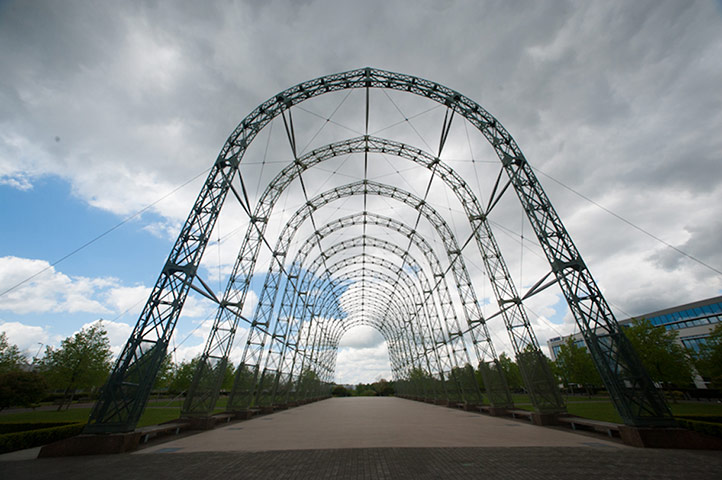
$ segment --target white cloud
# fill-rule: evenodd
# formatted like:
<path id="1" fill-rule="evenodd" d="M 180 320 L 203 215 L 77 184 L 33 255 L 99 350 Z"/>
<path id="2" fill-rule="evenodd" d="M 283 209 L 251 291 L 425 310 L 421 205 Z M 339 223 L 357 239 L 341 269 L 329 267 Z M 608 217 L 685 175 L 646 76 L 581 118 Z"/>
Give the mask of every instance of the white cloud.
<path id="1" fill-rule="evenodd" d="M 137 285 L 132 287 L 124 286 L 118 286 L 111 288 L 106 292 L 105 299 L 106 305 L 111 306 L 114 313 L 122 313 L 127 311 L 135 313 L 140 311 L 151 292 L 151 288 L 141 285 Z"/>
<path id="2" fill-rule="evenodd" d="M 345 347 L 354 348 L 368 348 L 375 347 L 385 342 L 383 337 L 379 331 L 371 327 L 362 325 L 362 326 L 353 327 L 346 332 L 341 339 L 339 345 L 341 348 Z"/>
<path id="3" fill-rule="evenodd" d="M 64 337 L 50 332 L 50 328 L 46 326 L 45 327 L 26 325 L 20 322 L 2 322 L 0 325 L 0 331 L 5 332 L 9 343 L 17 345 L 30 361 L 35 356 L 43 357 L 42 356 L 46 346 L 52 346 L 58 344 Z"/>
<path id="4" fill-rule="evenodd" d="M 84 324 L 80 329 L 85 329 L 102 322 L 102 326 L 106 331 L 111 346 L 111 350 L 114 356 L 119 355 L 123 347 L 127 341 L 133 329 L 133 326 L 122 322 L 118 322 L 110 320 L 99 320 Z"/>
<path id="5" fill-rule="evenodd" d="M 361 382 L 368 383 L 384 378 L 388 380 L 392 379 L 386 343 L 368 348 L 358 348 L 340 347 L 338 352 L 336 364 L 336 373 L 334 381 L 341 384 L 352 384 Z"/>
<path id="6" fill-rule="evenodd" d="M 722 139 L 722 107 L 718 94 L 722 65 L 722 16 L 714 2 L 622 1 L 576 4 L 560 0 L 522 5 L 421 2 L 412 10 L 400 3 L 378 1 L 356 6 L 310 1 L 290 6 L 283 3 L 138 6 L 132 2 L 109 10 L 106 4 L 17 3 L 0 17 L 0 69 L 5 75 L 0 91 L 0 188 L 15 188 L 32 194 L 36 179 L 51 175 L 67 181 L 74 196 L 90 206 L 124 216 L 143 208 L 211 166 L 228 133 L 248 111 L 278 91 L 309 78 L 367 65 L 418 75 L 449 85 L 482 104 L 509 129 L 532 165 L 719 270 L 719 216 Z M 722 288 L 721 276 L 679 255 L 540 175 L 543 185 L 611 305 L 625 316 L 718 294 Z M 106 317 L 142 307 L 150 289 L 140 280 L 77 276 L 50 269 L 0 299 L 0 310 L 16 314 L 85 313 Z M 299 144 L 310 148 L 363 132 L 364 94 L 343 92 L 308 102 L 294 112 Z M 381 132 L 384 136 L 435 150 L 444 107 L 417 116 L 429 106 L 405 93 L 371 91 L 370 131 L 402 122 Z M 488 195 L 499 166 L 485 140 L 472 130 L 468 139 L 457 116 L 443 155 L 470 185 Z M 257 136 L 242 166 L 252 204 L 290 154 L 281 121 Z M 513 233 L 496 235 L 515 281 L 521 269 L 525 288 L 548 271 L 546 261 L 523 255 L 513 237 L 520 229 L 520 210 L 511 192 L 493 212 L 495 221 Z M 202 264 L 211 282 L 226 280 L 247 225 L 238 206 L 227 205 L 211 239 L 239 230 L 233 242 L 210 245 Z M 160 238 L 174 240 L 204 179 L 204 174 L 151 208 L 154 220 L 142 228 Z M 528 301 L 538 340 L 574 329 L 567 310 L 558 308 L 559 291 L 552 289 Z M 364 162 L 339 158 L 303 175 L 310 196 L 358 178 Z M 423 196 L 429 173 L 385 157 L 373 159 L 372 176 Z M 49 266 L 48 262 L 7 256 L 0 259 L 0 292 Z M 463 242 L 469 226 L 452 195 L 436 182 L 428 197 Z M 197 353 L 215 307 L 192 294 L 180 321 L 203 323 L 182 355 Z M 306 199 L 296 184 L 280 197 L 266 235 L 274 243 L 285 221 Z M 346 198 L 314 213 L 317 224 L 361 208 L 361 202 Z M 385 199 L 370 199 L 369 206 L 414 225 L 415 211 Z M 467 252 L 478 296 L 489 298 L 478 252 Z M 343 338 L 345 346 L 375 347 L 380 337 L 360 329 Z M 438 237 L 423 218 L 417 228 L 446 262 Z M 510 347 L 500 318 L 489 325 L 502 350 Z M 264 244 L 255 271 L 265 274 L 270 256 Z M 290 254 L 311 233 L 305 225 L 293 241 Z M 249 296 L 243 314 L 250 316 L 257 301 Z M 382 232 L 382 238 L 407 246 L 391 233 Z M 332 123 L 324 120 L 339 108 Z"/>
<path id="7" fill-rule="evenodd" d="M 115 280 L 99 278 L 71 277 L 57 271 L 47 261 L 8 256 L 0 258 L 0 291 L 5 291 L 14 287 L 22 282 L 27 281 L 0 298 L 0 310 L 12 311 L 17 313 L 66 312 L 72 313 L 81 312 L 102 314 L 109 313 L 108 309 L 97 300 L 92 297 L 98 292 L 114 284 Z"/>

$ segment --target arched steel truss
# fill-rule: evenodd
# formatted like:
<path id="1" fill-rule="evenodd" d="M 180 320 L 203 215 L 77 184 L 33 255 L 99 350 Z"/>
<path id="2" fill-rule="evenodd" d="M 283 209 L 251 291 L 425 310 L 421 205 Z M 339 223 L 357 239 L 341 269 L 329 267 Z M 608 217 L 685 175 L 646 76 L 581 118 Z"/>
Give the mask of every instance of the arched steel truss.
<path id="1" fill-rule="evenodd" d="M 290 142 L 295 162 L 299 161 L 292 132 L 291 107 L 309 99 L 332 91 L 377 88 L 397 90 L 426 98 L 446 106 L 447 114 L 460 116 L 480 131 L 493 147 L 501 162 L 499 177 L 486 209 L 477 218 L 471 217 L 474 234 L 495 243 L 487 233 L 486 216 L 509 186 L 513 187 L 551 267 L 550 272 L 536 284 L 525 297 L 547 286 L 550 277 L 559 285 L 618 411 L 627 424 L 640 426 L 669 425 L 674 423 L 665 402 L 648 377 L 531 168 L 512 137 L 494 117 L 473 101 L 442 85 L 416 77 L 375 69 L 365 68 L 319 78 L 291 87 L 260 105 L 237 126 L 222 149 L 187 219 L 130 337 L 117 361 L 85 428 L 86 433 L 132 431 L 141 414 L 189 290 L 194 289 L 218 301 L 220 308 L 207 358 L 215 360 L 204 366 L 207 370 L 199 379 L 216 378 L 225 365 L 230 345 L 224 338 L 233 337 L 256 259 L 250 253 L 266 241 L 263 234 L 271 210 L 251 212 L 241 177 L 236 175 L 244 153 L 255 137 L 271 120 L 280 115 L 291 120 Z M 246 237 L 223 299 L 218 300 L 196 272 L 222 206 L 230 191 L 251 218 L 254 234 Z M 518 350 L 519 342 L 512 342 L 528 386 L 530 372 L 540 379 L 546 364 L 541 361 L 535 339 L 527 335 L 527 324 L 521 305 L 523 299 L 505 281 L 509 276 L 499 256 L 496 270 L 492 269 L 489 275 L 504 319 L 511 334 L 528 346 Z M 241 183 L 240 189 L 233 185 L 237 177 Z M 502 183 L 502 172 L 506 173 L 507 181 Z M 196 387 L 205 382 L 193 380 Z M 296 163 L 299 175 L 302 167 Z"/>
<path id="2" fill-rule="evenodd" d="M 433 278 L 441 278 L 437 289 L 431 290 L 429 286 L 425 286 L 425 292 L 431 291 L 433 295 L 430 302 L 424 302 L 422 306 L 429 309 L 428 316 L 430 323 L 428 332 L 429 342 L 441 350 L 433 349 L 434 356 L 431 360 L 436 362 L 439 366 L 439 370 L 448 374 L 455 365 L 470 363 L 465 343 L 457 341 L 448 342 L 447 338 L 461 338 L 462 330 L 452 304 L 451 296 L 441 263 L 433 250 L 426 240 L 407 225 L 391 218 L 372 213 L 362 213 L 348 215 L 326 225 L 317 232 L 318 238 L 322 239 L 339 230 L 365 224 L 378 226 L 397 232 L 401 235 L 412 240 L 413 245 L 421 252 L 431 272 Z M 293 289 L 286 288 L 283 297 L 283 305 L 290 301 L 300 300 L 307 290 L 314 290 L 306 288 L 304 279 L 301 283 L 301 296 L 294 295 Z M 301 265 L 305 262 L 298 258 L 307 255 L 312 243 L 309 238 L 300 249 L 292 265 Z M 453 345 L 461 345 L 457 352 Z M 461 279 L 456 278 L 458 289 Z M 463 357 L 462 362 L 457 358 L 457 354 Z M 295 313 L 293 318 L 300 318 L 299 314 Z M 316 259 L 314 265 L 320 260 Z"/>
<path id="3" fill-rule="evenodd" d="M 461 303 L 472 338 L 477 351 L 477 357 L 480 362 L 493 361 L 496 357 L 493 345 L 477 302 L 472 283 L 461 256 L 461 248 L 451 230 L 441 216 L 430 205 L 414 195 L 398 188 L 370 181 L 361 181 L 335 188 L 308 200 L 306 204 L 293 215 L 280 235 L 278 242 L 273 250 L 275 259 L 271 263 L 252 324 L 267 328 L 273 321 L 273 308 L 279 285 L 278 265 L 285 265 L 285 256 L 296 232 L 312 212 L 335 200 L 357 195 L 377 195 L 396 200 L 406 204 L 415 209 L 433 225 L 445 247 L 449 260 L 449 267 L 457 281 Z M 242 363 L 245 375 L 245 367 L 250 368 L 252 378 L 257 378 L 267 335 L 260 329 L 256 331 L 252 328 L 246 346 Z M 295 263 L 287 274 L 292 278 L 298 277 Z M 449 342 L 463 341 L 462 335 L 449 337 Z M 489 379 L 486 385 L 499 385 L 504 383 L 494 379 Z M 499 392 L 498 397 L 508 400 L 508 394 Z M 281 337 L 280 332 L 273 332 L 272 339 Z M 427 291 L 436 290 L 436 284 Z M 298 291 L 304 291 L 303 285 Z"/>
<path id="4" fill-rule="evenodd" d="M 422 294 L 420 296 L 413 292 L 405 297 L 414 301 L 406 317 L 411 327 L 411 339 L 407 335 L 406 340 L 410 340 L 410 350 L 417 350 L 415 356 L 406 359 L 406 365 L 403 364 L 404 359 L 396 360 L 394 349 L 390 347 L 392 362 L 396 367 L 395 378 L 406 378 L 409 368 L 415 368 L 416 364 L 411 365 L 412 361 L 417 361 L 421 358 L 426 361 L 425 369 L 437 376 L 442 380 L 450 375 L 452 367 L 458 364 L 446 350 L 450 347 L 447 334 L 443 330 L 434 299 L 423 299 L 423 292 L 430 292 L 432 285 L 419 265 L 413 260 L 405 260 L 412 270 L 418 269 L 418 278 Z M 394 244 L 372 237 L 358 237 L 338 243 L 323 252 L 330 255 L 337 250 L 366 247 L 380 248 L 403 259 L 409 253 Z M 322 277 L 333 275 L 335 266 L 329 267 L 319 277 L 315 277 L 317 270 L 323 266 L 322 257 L 317 257 L 307 271 L 306 278 L 301 284 L 301 290 L 318 291 L 317 284 L 323 282 Z M 343 266 L 357 266 L 370 267 L 376 264 L 373 257 L 356 256 L 345 260 Z M 392 273 L 405 279 L 409 275 L 396 265 Z M 385 301 L 388 309 L 389 301 L 393 301 L 398 294 L 397 290 L 391 289 L 391 293 Z M 325 290 L 316 295 L 323 300 L 324 293 L 334 301 L 338 293 L 334 292 L 327 294 Z M 274 364 L 268 356 L 264 371 L 274 371 Z M 354 312 L 345 297 L 343 311 Z M 347 277 L 334 278 L 334 283 L 329 283 L 326 289 L 334 288 L 334 284 Z M 414 328 L 414 320 L 419 317 L 423 319 L 421 326 Z M 364 307 L 359 313 L 363 314 L 366 310 L 364 302 L 371 303 L 368 299 L 361 298 L 361 303 Z M 361 284 L 359 296 L 367 293 L 366 285 Z M 309 277 L 316 278 L 315 283 L 306 288 Z M 462 365 L 469 363 L 468 354 L 463 347 L 465 359 Z M 381 311 L 377 318 L 386 318 L 388 312 Z M 478 402 L 478 392 L 470 392 L 473 398 Z M 368 277 L 372 279 L 379 273 L 371 271 Z M 354 322 L 352 316 L 340 323 Z M 393 284 L 393 278 L 386 276 L 386 280 Z M 364 273 L 366 269 L 362 268 L 354 272 Z M 298 323 L 300 317 L 295 316 L 291 318 Z M 462 332 L 457 323 L 457 336 Z M 431 261 L 439 262 L 433 254 Z M 362 276 L 361 283 L 369 280 Z M 462 392 L 459 392 L 459 399 L 463 399 Z M 404 330 L 396 330 L 397 335 Z M 428 357 L 427 352 L 434 354 Z M 373 316 L 369 322 L 374 322 Z M 281 344 L 284 339 L 278 339 Z"/>
<path id="5" fill-rule="evenodd" d="M 515 351 L 520 361 L 524 380 L 536 408 L 546 412 L 563 410 L 562 402 L 546 362 L 540 350 L 521 302 L 509 302 L 507 298 L 519 298 L 487 221 L 486 216 L 474 194 L 459 175 L 439 159 L 414 147 L 384 139 L 365 136 L 331 144 L 312 151 L 286 167 L 269 185 L 259 201 L 254 216 L 268 215 L 285 187 L 309 168 L 340 155 L 375 152 L 398 156 L 431 170 L 453 191 L 468 216 L 477 245 L 482 254 L 489 276 L 495 280 L 495 294 L 500 305 L 507 304 L 501 311 Z M 213 352 L 228 351 L 236 328 L 234 323 L 224 329 L 229 335 L 218 336 L 213 333 L 229 320 L 238 323 L 238 317 L 224 314 L 220 310 L 184 409 L 185 414 L 206 413 L 212 411 L 223 369 L 214 367 L 225 361 L 222 357 L 214 357 Z M 456 258 L 451 261 L 455 275 L 461 274 L 467 277 L 460 288 L 463 307 L 470 325 L 481 327 L 471 331 L 474 343 L 485 351 L 481 358 L 496 359 L 493 347 L 461 256 L 459 243 L 444 241 L 448 253 Z M 261 325 L 260 332 L 252 332 L 251 345 L 264 338 L 264 329 L 270 325 L 275 293 L 281 277 L 275 272 L 291 241 L 282 234 L 282 239 L 273 250 L 278 259 L 273 262 L 259 304 L 262 317 L 253 319 L 253 325 Z M 503 379 L 498 379 L 498 367 L 493 365 L 482 370 L 491 394 L 495 405 L 508 405 L 510 399 Z M 251 226 L 243 245 L 256 245 L 255 250 L 249 252 L 243 247 L 241 256 L 252 255 L 252 261 L 239 258 L 236 268 L 253 268 L 261 243 L 247 240 L 263 233 Z M 240 298 L 245 296 L 244 288 L 248 288 L 248 280 L 234 269 L 230 279 L 241 279 L 233 289 L 231 281 L 226 291 Z M 307 204 L 304 210 L 306 217 L 296 216 L 288 222 L 298 228 L 314 209 Z M 442 241 L 454 236 L 442 220 L 434 225 L 442 230 Z M 486 346 L 480 342 L 479 335 L 483 335 Z M 295 272 L 291 271 L 288 278 L 296 278 Z M 418 205 L 424 205 L 423 199 L 418 199 Z M 259 365 L 251 358 L 250 365 Z M 252 377 L 257 379 L 257 372 L 253 372 Z M 209 375 L 208 370 L 217 372 Z"/>

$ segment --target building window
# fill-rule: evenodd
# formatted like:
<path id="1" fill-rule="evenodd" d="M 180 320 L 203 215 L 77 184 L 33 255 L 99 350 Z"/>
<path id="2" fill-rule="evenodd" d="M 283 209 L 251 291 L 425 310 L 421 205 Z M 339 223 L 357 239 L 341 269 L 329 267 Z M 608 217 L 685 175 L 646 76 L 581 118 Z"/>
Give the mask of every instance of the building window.
<path id="1" fill-rule="evenodd" d="M 709 337 L 708 335 L 697 335 L 699 336 L 684 337 L 680 339 L 685 347 L 694 355 L 698 355 L 702 346 L 706 344 Z"/>

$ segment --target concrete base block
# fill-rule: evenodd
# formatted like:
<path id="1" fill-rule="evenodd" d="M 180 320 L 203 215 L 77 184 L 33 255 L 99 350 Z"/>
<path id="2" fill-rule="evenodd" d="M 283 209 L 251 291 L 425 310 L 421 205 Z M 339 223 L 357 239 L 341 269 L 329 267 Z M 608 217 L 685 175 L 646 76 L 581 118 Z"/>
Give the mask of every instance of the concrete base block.
<path id="1" fill-rule="evenodd" d="M 490 406 L 488 410 L 488 414 L 492 416 L 506 416 L 508 415 L 508 411 L 506 408 L 502 407 L 498 407 Z"/>
<path id="2" fill-rule="evenodd" d="M 254 412 L 251 410 L 245 409 L 247 410 L 242 410 L 231 412 L 228 413 L 233 413 L 236 419 L 245 420 L 251 419 L 253 416 Z"/>
<path id="3" fill-rule="evenodd" d="M 284 404 L 286 403 L 282 404 L 274 404 L 273 407 L 275 411 L 288 409 L 288 404 Z"/>
<path id="4" fill-rule="evenodd" d="M 80 435 L 49 444 L 42 447 L 37 458 L 69 456 L 88 455 L 111 454 L 128 452 L 134 450 L 138 447 L 141 436 L 141 432 L 128 432 L 130 433 L 108 434 L 94 434 Z"/>
<path id="5" fill-rule="evenodd" d="M 261 406 L 260 409 L 260 413 L 263 414 L 270 414 L 274 412 L 274 407 L 272 406 Z"/>
<path id="6" fill-rule="evenodd" d="M 214 429 L 217 421 L 214 417 L 210 416 L 199 416 L 197 417 L 189 417 L 186 419 L 189 424 L 189 428 L 192 430 L 209 430 Z"/>
<path id="7" fill-rule="evenodd" d="M 446 400 L 440 399 L 439 400 L 435 400 L 434 404 L 441 406 L 448 406 L 449 404 L 450 403 Z"/>
<path id="8" fill-rule="evenodd" d="M 722 439 L 706 435 L 693 431 L 681 428 L 650 428 L 626 426 L 620 426 L 619 430 L 622 441 L 627 445 L 644 448 L 661 448 L 694 449 L 722 450 Z"/>
<path id="9" fill-rule="evenodd" d="M 558 425 L 557 418 L 557 413 L 543 413 L 533 412 L 531 418 L 532 423 L 539 426 L 554 425 Z"/>

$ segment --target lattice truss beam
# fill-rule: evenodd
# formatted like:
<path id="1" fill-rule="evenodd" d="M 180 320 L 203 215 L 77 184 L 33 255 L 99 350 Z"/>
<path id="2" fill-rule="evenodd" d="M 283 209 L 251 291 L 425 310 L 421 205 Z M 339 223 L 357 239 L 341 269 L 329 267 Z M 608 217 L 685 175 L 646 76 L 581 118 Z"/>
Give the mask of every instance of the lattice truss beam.
<path id="1" fill-rule="evenodd" d="M 392 370 L 399 392 L 430 398 L 476 403 L 484 401 L 474 369 L 479 368 L 490 404 L 508 408 L 512 402 L 487 323 L 500 316 L 535 409 L 541 412 L 563 412 L 563 402 L 524 308 L 524 300 L 555 283 L 561 290 L 620 414 L 629 425 L 670 425 L 669 410 L 649 379 L 526 159 L 504 127 L 478 104 L 447 87 L 416 77 L 367 68 L 323 77 L 296 85 L 261 104 L 236 127 L 221 151 L 164 266 L 137 323 L 100 395 L 85 431 L 95 433 L 133 430 L 139 419 L 190 289 L 216 302 L 217 312 L 183 408 L 184 415 L 208 415 L 214 411 L 239 324 L 250 328 L 228 402 L 228 410 L 287 403 L 325 395 L 333 379 L 340 340 L 349 329 L 362 324 L 378 329 L 387 343 Z M 407 144 L 368 135 L 369 89 L 395 90 L 425 98 L 446 107 L 437 154 L 433 154 Z M 349 89 L 366 89 L 366 135 L 331 143 L 299 156 L 291 108 L 315 96 Z M 524 296 L 518 294 L 487 217 L 510 188 L 514 190 L 551 268 Z M 485 137 L 501 162 L 493 189 L 483 204 L 461 176 L 441 158 L 454 117 L 461 117 Z M 249 218 L 249 225 L 222 296 L 215 294 L 196 272 L 229 192 Z M 245 153 L 260 131 L 276 117 L 282 118 L 293 159 L 272 179 L 253 206 L 242 175 L 237 174 Z M 430 176 L 423 197 L 396 186 L 368 180 L 368 154 L 385 155 L 427 170 Z M 303 174 L 340 156 L 364 155 L 364 179 L 309 196 Z M 471 234 L 460 240 L 428 199 L 435 178 L 459 201 Z M 499 308 L 492 316 L 484 317 L 463 255 L 469 244 L 475 244 Z M 295 181 L 300 183 L 305 202 L 284 224 L 276 242 L 266 238 L 276 203 Z M 367 210 L 367 199 L 376 195 L 415 211 L 416 222 L 407 222 Z M 241 315 L 264 247 L 271 256 L 252 319 Z M 318 225 L 317 216 L 324 207 L 351 197 L 363 197 L 363 210 Z M 371 226 L 409 240 L 397 243 L 366 233 Z M 435 250 L 418 228 L 422 219 L 434 230 Z M 363 233 L 331 244 L 329 240 L 361 226 Z M 296 233 L 310 225 L 311 234 L 299 240 Z"/>

